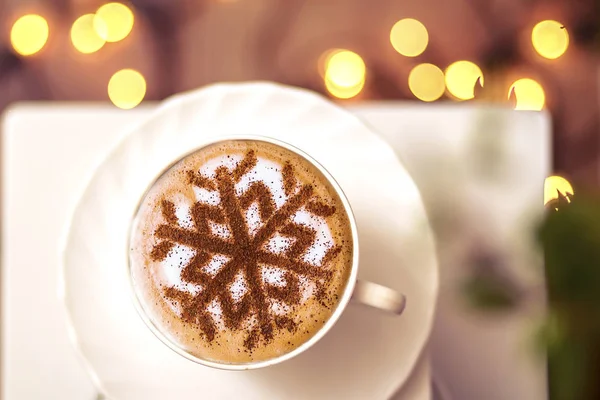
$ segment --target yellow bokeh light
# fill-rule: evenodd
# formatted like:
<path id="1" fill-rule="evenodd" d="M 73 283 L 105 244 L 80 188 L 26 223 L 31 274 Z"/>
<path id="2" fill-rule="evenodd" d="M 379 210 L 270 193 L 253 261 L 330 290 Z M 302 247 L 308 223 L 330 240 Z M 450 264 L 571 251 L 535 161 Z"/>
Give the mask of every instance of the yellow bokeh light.
<path id="1" fill-rule="evenodd" d="M 528 78 L 524 78 L 518 80 L 512 84 L 509 90 L 509 97 L 512 90 L 514 90 L 514 94 L 516 98 L 516 103 L 515 110 L 529 110 L 538 111 L 543 109 L 545 102 L 545 93 L 541 85 L 535 80 Z"/>
<path id="2" fill-rule="evenodd" d="M 462 60 L 452 64 L 446 69 L 445 76 L 446 87 L 452 95 L 461 100 L 468 100 L 474 98 L 474 92 L 477 81 L 481 78 L 481 83 L 483 86 L 483 74 L 480 68 L 475 64 L 469 61 Z"/>
<path id="3" fill-rule="evenodd" d="M 85 14 L 77 19 L 73 24 L 71 30 L 71 41 L 76 50 L 82 53 L 87 54 L 93 53 L 101 49 L 106 42 L 103 38 L 98 35 L 94 22 L 94 14 Z"/>
<path id="4" fill-rule="evenodd" d="M 318 60 L 318 67 L 319 75 L 323 78 L 325 77 L 325 73 L 330 61 L 331 57 L 338 53 L 345 50 L 341 49 L 329 49 L 321 54 Z"/>
<path id="5" fill-rule="evenodd" d="M 109 3 L 102 6 L 97 10 L 94 24 L 98 35 L 108 42 L 116 42 L 122 40 L 128 36 L 133 29 L 134 21 L 134 15 L 132 9 L 121 3 Z"/>
<path id="6" fill-rule="evenodd" d="M 544 185 L 544 205 L 546 205 L 550 202 L 559 199 L 559 193 L 566 198 L 567 202 L 571 202 L 570 197 L 572 197 L 574 193 L 573 188 L 569 181 L 564 178 L 560 176 L 551 176 L 546 179 Z"/>
<path id="7" fill-rule="evenodd" d="M 331 95 L 337 98 L 342 99 L 349 99 L 354 97 L 358 95 L 363 89 L 365 84 L 364 80 L 360 82 L 356 85 L 352 87 L 341 87 L 337 86 L 333 83 L 327 79 L 325 79 L 325 84 L 326 88 Z"/>
<path id="8" fill-rule="evenodd" d="M 414 96 L 423 101 L 429 102 L 437 100 L 443 95 L 445 88 L 444 74 L 440 68 L 432 64 L 425 63 L 415 66 L 410 72 L 408 80 L 409 87 Z"/>
<path id="9" fill-rule="evenodd" d="M 362 58 L 357 54 L 348 50 L 341 50 L 333 53 L 327 60 L 325 68 L 325 80 L 340 88 L 352 88 L 357 86 L 365 79 L 366 67 Z"/>
<path id="10" fill-rule="evenodd" d="M 146 93 L 146 81 L 142 74 L 132 69 L 124 69 L 115 73 L 111 78 L 108 85 L 108 96 L 115 106 L 124 109 L 131 109 L 139 105 L 144 98 Z"/>
<path id="11" fill-rule="evenodd" d="M 555 59 L 563 55 L 566 51 L 569 45 L 569 35 L 567 29 L 559 22 L 551 20 L 546 20 L 536 24 L 532 31 L 532 44 L 537 53 L 548 59 Z"/>
<path id="12" fill-rule="evenodd" d="M 13 24 L 10 37 L 11 43 L 15 51 L 19 54 L 25 56 L 33 55 L 38 52 L 44 47 L 48 40 L 49 34 L 49 27 L 46 19 L 41 16 L 33 14 L 29 14 L 21 17 Z"/>
<path id="13" fill-rule="evenodd" d="M 364 87 L 366 75 L 366 67 L 362 58 L 357 54 L 351 51 L 342 49 L 331 49 L 322 54 L 319 60 L 319 67 L 322 67 L 322 73 L 327 91 L 335 97 L 342 99 L 348 99 L 354 97 L 360 93 Z"/>
<path id="14" fill-rule="evenodd" d="M 395 50 L 402 55 L 410 57 L 416 57 L 424 52 L 428 44 L 429 39 L 426 27 L 418 20 L 407 18 L 408 19 L 403 19 L 395 23 L 390 32 L 390 41 Z"/>

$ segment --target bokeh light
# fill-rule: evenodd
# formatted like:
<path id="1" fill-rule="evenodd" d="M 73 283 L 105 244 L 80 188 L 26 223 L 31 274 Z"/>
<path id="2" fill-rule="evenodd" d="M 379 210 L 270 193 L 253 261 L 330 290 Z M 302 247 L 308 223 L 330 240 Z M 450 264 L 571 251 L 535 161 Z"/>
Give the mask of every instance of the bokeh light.
<path id="1" fill-rule="evenodd" d="M 462 60 L 452 64 L 446 69 L 445 76 L 445 81 L 447 89 L 452 95 L 461 100 L 468 100 L 474 98 L 474 92 L 476 83 L 480 77 L 482 86 L 484 82 L 482 70 L 477 65 L 470 61 Z"/>
<path id="2" fill-rule="evenodd" d="M 115 73 L 111 78 L 108 85 L 108 96 L 115 106 L 124 109 L 131 109 L 139 105 L 144 98 L 146 93 L 146 80 L 140 72 L 132 69 L 124 69 Z"/>
<path id="3" fill-rule="evenodd" d="M 544 205 L 546 205 L 550 202 L 559 199 L 559 193 L 567 199 L 567 202 L 571 202 L 570 197 L 574 196 L 574 191 L 572 186 L 568 180 L 560 176 L 551 176 L 546 178 L 544 185 Z"/>
<path id="4" fill-rule="evenodd" d="M 108 42 L 116 42 L 122 40 L 128 36 L 133 29 L 134 21 L 134 15 L 132 9 L 121 3 L 109 3 L 100 7 L 97 11 L 94 21 L 94 25 L 99 36 Z"/>
<path id="5" fill-rule="evenodd" d="M 559 22 L 552 20 L 545 20 L 536 24 L 532 31 L 532 43 L 534 48 L 539 55 L 548 59 L 555 59 L 563 55 L 566 51 L 569 45 L 569 35 L 567 29 Z"/>
<path id="6" fill-rule="evenodd" d="M 29 56 L 39 52 L 44 47 L 48 40 L 49 36 L 49 25 L 45 18 L 39 15 L 29 14 L 19 18 L 12 26 L 10 37 L 11 43 L 15 51 L 19 54 L 25 56 Z"/>
<path id="7" fill-rule="evenodd" d="M 331 95 L 340 99 L 349 99 L 354 97 L 358 95 L 363 89 L 365 84 L 364 80 L 360 82 L 356 85 L 352 87 L 343 87 L 337 86 L 330 81 L 325 78 L 325 84 L 326 88 Z"/>
<path id="8" fill-rule="evenodd" d="M 338 98 L 345 99 L 354 97 L 360 93 L 364 87 L 366 75 L 366 67 L 364 62 L 360 55 L 348 50 L 338 49 L 327 51 L 321 58 L 324 65 L 324 79 L 326 89 L 334 96 Z"/>
<path id="9" fill-rule="evenodd" d="M 432 64 L 425 63 L 415 66 L 410 72 L 408 80 L 409 87 L 414 96 L 423 101 L 429 102 L 437 100 L 443 95 L 445 88 L 444 74 L 440 68 Z"/>
<path id="10" fill-rule="evenodd" d="M 408 18 L 406 19 L 402 19 L 395 23 L 390 32 L 390 41 L 395 50 L 402 55 L 410 57 L 416 57 L 424 52 L 428 44 L 429 38 L 427 29 L 421 22 L 415 19 Z"/>
<path id="11" fill-rule="evenodd" d="M 319 75 L 323 78 L 325 77 L 325 73 L 330 61 L 331 57 L 338 53 L 342 51 L 344 51 L 344 49 L 335 48 L 333 49 L 329 49 L 325 51 L 319 56 L 318 63 L 318 69 Z"/>
<path id="12" fill-rule="evenodd" d="M 513 90 L 516 98 L 516 103 L 515 110 L 529 110 L 538 111 L 543 109 L 545 102 L 545 93 L 543 87 L 535 80 L 528 78 L 522 78 L 512 84 L 509 90 L 509 96 L 512 89 Z"/>
<path id="13" fill-rule="evenodd" d="M 366 72 L 366 67 L 362 58 L 357 54 L 348 50 L 340 50 L 331 55 L 327 61 L 325 69 L 325 79 L 337 86 L 349 88 L 357 85 L 364 80 Z"/>
<path id="14" fill-rule="evenodd" d="M 85 14 L 77 19 L 73 24 L 71 30 L 71 41 L 76 50 L 82 53 L 87 54 L 93 53 L 101 49 L 106 42 L 102 37 L 98 35 L 94 22 L 95 14 Z M 106 27 L 103 28 L 106 32 Z"/>

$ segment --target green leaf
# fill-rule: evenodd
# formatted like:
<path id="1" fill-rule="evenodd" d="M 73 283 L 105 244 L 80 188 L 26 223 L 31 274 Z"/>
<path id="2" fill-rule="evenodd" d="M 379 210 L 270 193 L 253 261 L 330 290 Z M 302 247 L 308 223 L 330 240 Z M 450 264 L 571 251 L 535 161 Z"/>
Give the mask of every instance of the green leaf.
<path id="1" fill-rule="evenodd" d="M 569 203 L 559 199 L 559 210 L 548 212 L 538 232 L 538 240 L 544 248 L 547 284 L 550 298 L 553 303 L 563 304 L 576 304 L 579 312 L 585 311 L 589 318 L 593 318 L 600 328 L 600 200 L 596 197 L 591 197 L 580 193 Z"/>
<path id="2" fill-rule="evenodd" d="M 553 310 L 549 310 L 547 317 L 539 327 L 535 335 L 535 342 L 536 346 L 540 352 L 547 353 L 545 352 L 552 353 L 557 352 L 563 346 L 563 342 L 568 339 L 566 321 L 560 317 L 558 313 Z"/>

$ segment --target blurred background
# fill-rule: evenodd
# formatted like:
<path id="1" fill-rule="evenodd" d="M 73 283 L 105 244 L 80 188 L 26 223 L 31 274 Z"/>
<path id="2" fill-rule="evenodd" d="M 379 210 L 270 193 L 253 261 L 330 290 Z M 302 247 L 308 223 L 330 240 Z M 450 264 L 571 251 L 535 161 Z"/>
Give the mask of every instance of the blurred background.
<path id="1" fill-rule="evenodd" d="M 492 104 L 507 108 L 548 112 L 552 120 L 552 142 L 553 176 L 546 179 L 544 202 L 566 211 L 551 214 L 538 235 L 546 248 L 546 276 L 550 310 L 542 341 L 549 350 L 551 382 L 568 382 L 564 394 L 553 399 L 600 399 L 600 387 L 596 378 L 600 357 L 600 251 L 600 198 L 571 204 L 574 189 L 598 187 L 600 168 L 600 0 L 136 0 L 116 3 L 99 0 L 0 0 L 0 114 L 13 103 L 27 101 L 49 101 L 104 102 L 127 112 L 142 104 L 215 82 L 259 80 L 273 81 L 314 90 L 345 106 L 369 102 L 406 101 L 442 103 L 455 108 L 461 103 Z M 496 239 L 490 241 L 502 254 L 493 253 L 477 240 L 484 236 L 477 228 L 464 258 L 488 271 L 502 265 L 504 253 L 512 255 L 513 247 L 502 248 Z M 512 288 L 503 277 L 498 281 L 474 279 L 472 287 L 493 303 L 514 304 L 504 292 Z M 583 387 L 580 376 L 590 378 L 586 393 L 576 397 L 574 387 Z M 513 180 L 498 193 L 516 193 Z M 493 135 L 494 123 L 477 128 Z M 492 331 L 503 336 L 504 319 Z M 468 228 L 486 226 L 478 217 Z M 449 331 L 441 332 L 439 343 L 444 344 Z M 459 236 L 453 228 L 445 239 Z M 453 358 L 445 370 L 455 371 Z M 460 267 L 471 265 L 460 258 Z M 586 344 L 573 349 L 574 342 Z M 588 364 L 586 370 L 573 367 Z M 473 372 L 482 368 L 473 363 Z"/>
<path id="2" fill-rule="evenodd" d="M 551 111 L 554 129 L 554 170 L 575 184 L 589 186 L 597 184 L 599 163 L 600 101 L 600 0 L 553 1 L 549 0 L 311 0 L 135 0 L 128 3 L 108 3 L 96 0 L 0 0 L 0 111 L 13 102 L 27 100 L 84 101 L 112 101 L 118 108 L 131 109 L 142 101 L 163 99 L 174 93 L 221 81 L 268 80 L 309 88 L 344 103 L 371 100 L 417 100 L 429 102 L 487 101 L 522 109 Z"/>

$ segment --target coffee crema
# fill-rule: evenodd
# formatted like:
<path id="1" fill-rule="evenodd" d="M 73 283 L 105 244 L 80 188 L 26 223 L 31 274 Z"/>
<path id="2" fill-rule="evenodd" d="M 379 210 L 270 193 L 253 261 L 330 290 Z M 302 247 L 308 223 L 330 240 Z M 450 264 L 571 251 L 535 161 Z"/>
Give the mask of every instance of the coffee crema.
<path id="1" fill-rule="evenodd" d="M 302 156 L 275 144 L 254 140 L 229 140 L 205 147 L 183 158 L 158 179 L 143 198 L 132 227 L 130 249 L 130 266 L 135 294 L 151 322 L 168 340 L 195 357 L 225 364 L 239 364 L 268 360 L 290 352 L 307 341 L 320 330 L 335 310 L 347 285 L 352 266 L 352 234 L 350 222 L 341 200 L 325 176 Z"/>

